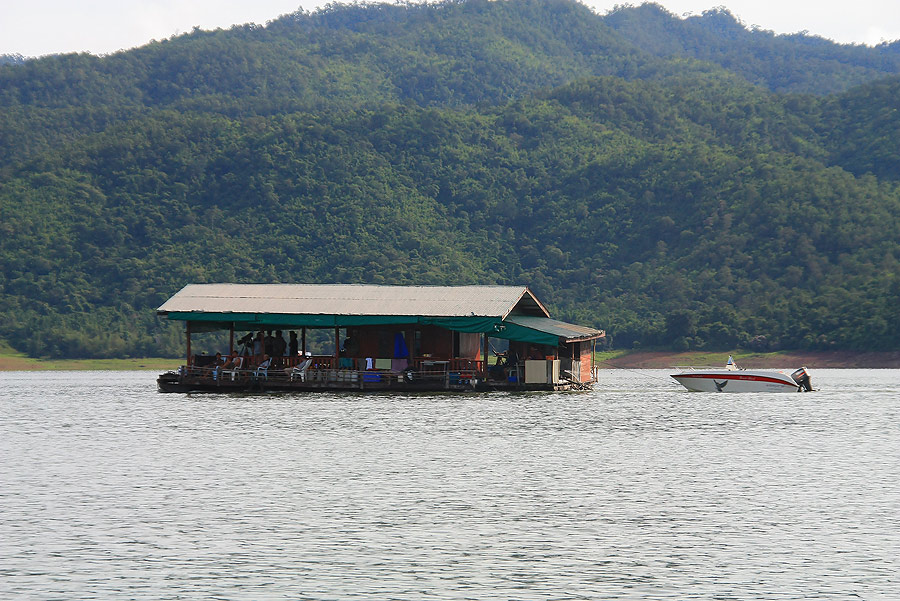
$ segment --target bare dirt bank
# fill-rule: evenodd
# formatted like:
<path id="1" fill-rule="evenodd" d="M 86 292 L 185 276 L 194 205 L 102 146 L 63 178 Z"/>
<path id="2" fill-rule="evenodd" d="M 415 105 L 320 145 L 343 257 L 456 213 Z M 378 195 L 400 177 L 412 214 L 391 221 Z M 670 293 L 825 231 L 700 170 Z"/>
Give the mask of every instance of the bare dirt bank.
<path id="1" fill-rule="evenodd" d="M 900 352 L 811 351 L 807 352 L 749 353 L 732 353 L 740 366 L 746 368 L 793 368 L 804 366 L 811 369 L 820 368 L 900 368 Z M 705 365 L 724 366 L 729 353 L 686 352 L 682 353 L 638 351 L 615 357 L 600 363 L 600 367 L 608 367 L 660 369 L 676 366 Z"/>

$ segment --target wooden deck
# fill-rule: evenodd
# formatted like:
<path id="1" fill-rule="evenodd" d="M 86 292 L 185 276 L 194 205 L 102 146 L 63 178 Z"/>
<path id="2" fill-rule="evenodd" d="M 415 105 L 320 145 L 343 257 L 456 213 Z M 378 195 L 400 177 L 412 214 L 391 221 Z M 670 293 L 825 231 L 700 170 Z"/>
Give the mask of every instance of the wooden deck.
<path id="1" fill-rule="evenodd" d="M 357 391 L 361 392 L 384 391 L 411 392 L 442 391 L 464 392 L 498 390 L 566 390 L 578 387 L 568 382 L 553 384 L 526 384 L 515 377 L 493 378 L 484 376 L 481 371 L 473 369 L 453 369 L 450 362 L 433 362 L 403 371 L 338 369 L 330 367 L 311 367 L 303 371 L 294 368 L 231 370 L 214 369 L 183 366 L 177 370 L 161 374 L 158 379 L 159 392 L 221 392 L 271 391 L 288 392 L 321 391 Z"/>

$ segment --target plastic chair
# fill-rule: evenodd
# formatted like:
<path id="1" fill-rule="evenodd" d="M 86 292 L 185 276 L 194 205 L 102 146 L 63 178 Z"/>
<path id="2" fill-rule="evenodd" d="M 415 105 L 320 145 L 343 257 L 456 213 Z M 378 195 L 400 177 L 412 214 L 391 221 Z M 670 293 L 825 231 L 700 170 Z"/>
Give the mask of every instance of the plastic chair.
<path id="1" fill-rule="evenodd" d="M 312 358 L 310 358 L 305 360 L 291 370 L 290 378 L 293 383 L 296 377 L 299 381 L 304 382 L 306 381 L 306 373 L 312 363 Z"/>
<path id="2" fill-rule="evenodd" d="M 258 366 L 255 371 L 255 376 L 258 380 L 262 375 L 263 379 L 268 379 L 268 369 L 271 364 L 271 360 L 267 360 L 269 361 L 265 361 Z"/>

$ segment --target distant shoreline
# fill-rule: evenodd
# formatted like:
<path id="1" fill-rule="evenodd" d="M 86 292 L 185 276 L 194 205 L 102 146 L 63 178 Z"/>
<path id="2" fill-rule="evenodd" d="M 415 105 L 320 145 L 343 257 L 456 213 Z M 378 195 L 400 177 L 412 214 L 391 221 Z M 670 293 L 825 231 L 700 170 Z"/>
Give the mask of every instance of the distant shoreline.
<path id="1" fill-rule="evenodd" d="M 664 369 L 680 366 L 723 366 L 731 353 L 740 367 L 786 369 L 804 366 L 811 369 L 842 368 L 887 368 L 900 369 L 900 351 L 882 352 L 836 351 L 786 351 L 767 353 L 754 353 L 738 351 L 721 352 L 613 351 L 598 354 L 597 367 L 611 369 L 621 368 L 632 369 Z M 132 370 L 163 371 L 175 369 L 184 362 L 183 358 L 76 359 L 68 360 L 45 360 L 30 358 L 18 353 L 0 353 L 0 371 L 18 371 L 113 370 L 117 371 Z"/>
<path id="2" fill-rule="evenodd" d="M 19 354 L 0 354 L 0 371 L 62 371 L 71 370 L 75 371 L 102 370 L 120 371 L 133 370 L 164 371 L 174 369 L 184 363 L 184 359 L 146 358 L 111 359 L 82 359 L 60 360 L 45 360 L 29 358 Z"/>
<path id="3" fill-rule="evenodd" d="M 803 366 L 811 369 L 840 368 L 900 368 L 900 351 L 880 352 L 840 351 L 783 351 L 770 353 L 728 352 L 687 352 L 645 351 L 628 351 L 620 353 L 612 352 L 601 354 L 599 367 L 613 369 L 617 368 L 640 369 L 663 369 L 678 366 L 724 366 L 729 354 L 733 355 L 737 364 L 741 367 L 750 368 L 797 368 Z"/>

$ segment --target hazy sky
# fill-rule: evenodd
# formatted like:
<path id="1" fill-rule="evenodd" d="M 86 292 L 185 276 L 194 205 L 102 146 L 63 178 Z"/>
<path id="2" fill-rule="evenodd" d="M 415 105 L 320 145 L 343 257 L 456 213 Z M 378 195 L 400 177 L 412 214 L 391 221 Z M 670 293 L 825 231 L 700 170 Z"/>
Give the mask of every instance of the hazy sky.
<path id="1" fill-rule="evenodd" d="M 25 56 L 38 56 L 54 53 L 85 51 L 102 54 L 142 45 L 153 39 L 161 39 L 189 31 L 195 26 L 205 29 L 227 28 L 234 24 L 253 23 L 261 24 L 301 8 L 311 11 L 327 3 L 319 0 L 2 0 L 0 11 L 0 54 L 21 54 Z M 698 14 L 712 7 L 725 6 L 747 26 L 756 26 L 779 33 L 804 31 L 843 43 L 860 43 L 873 44 L 900 39 L 900 0 L 656 0 L 675 15 Z M 642 4 L 641 0 L 586 0 L 587 4 L 603 15 L 616 4 Z"/>

